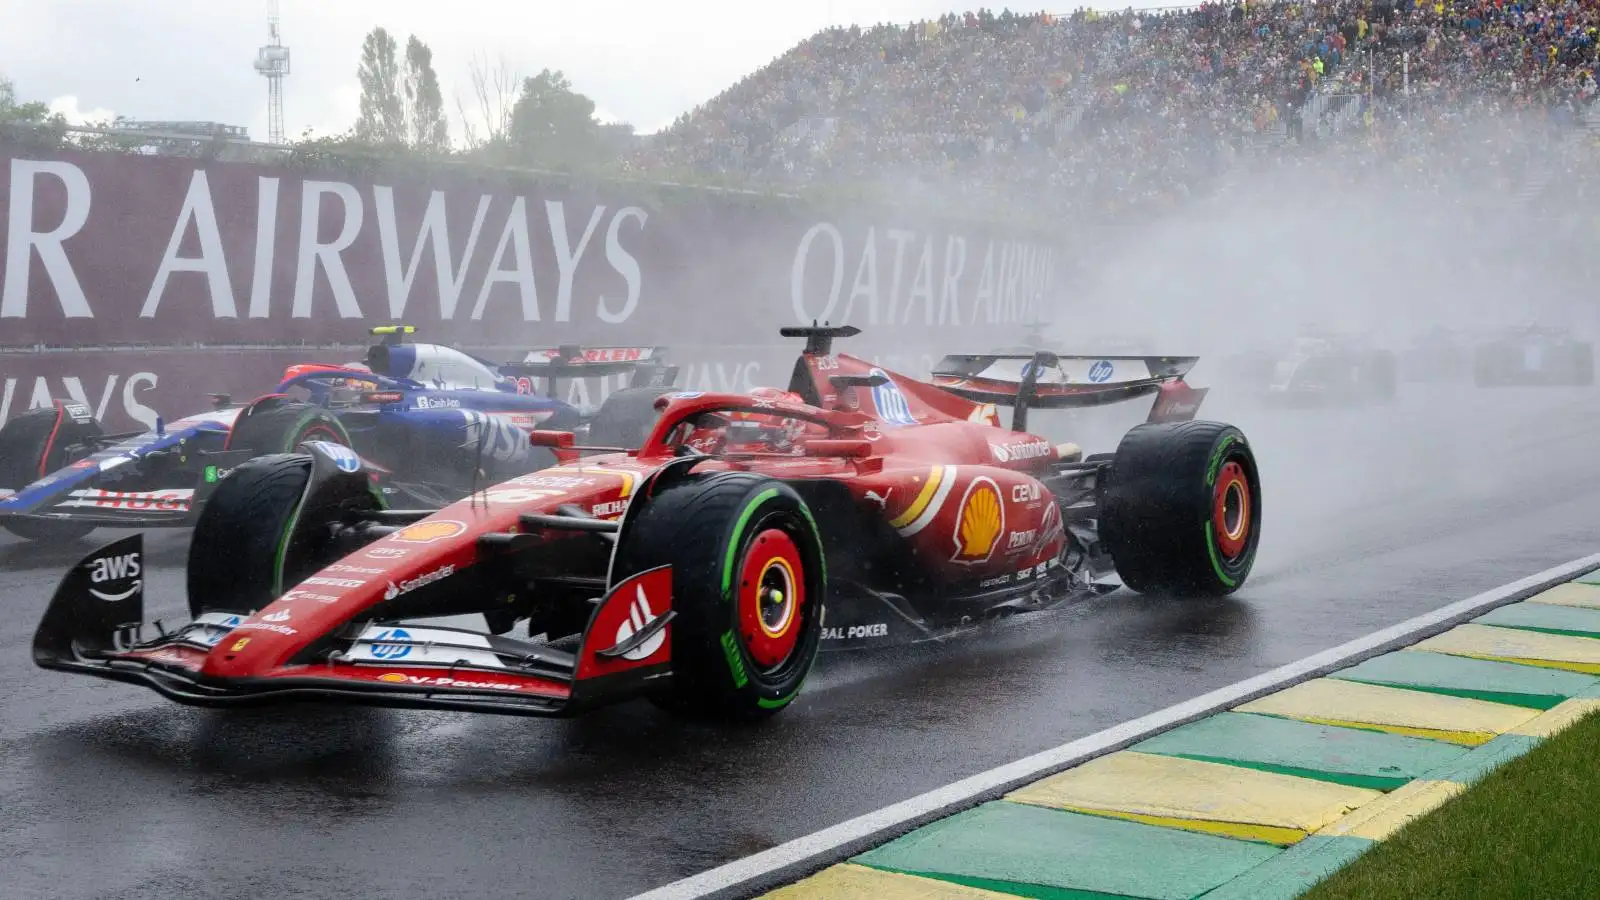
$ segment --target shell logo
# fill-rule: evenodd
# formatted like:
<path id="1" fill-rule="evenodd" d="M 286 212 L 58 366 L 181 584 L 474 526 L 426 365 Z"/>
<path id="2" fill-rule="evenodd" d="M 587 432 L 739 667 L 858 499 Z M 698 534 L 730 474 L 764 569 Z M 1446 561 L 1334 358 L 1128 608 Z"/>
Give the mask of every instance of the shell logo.
<path id="1" fill-rule="evenodd" d="M 453 520 L 437 520 L 422 522 L 409 526 L 393 535 L 393 540 L 410 543 L 426 544 L 445 539 L 456 537 L 466 532 L 467 527 L 464 523 Z"/>
<path id="2" fill-rule="evenodd" d="M 387 673 L 380 676 L 377 680 L 390 683 L 402 683 L 407 680 L 405 675 L 398 673 Z"/>
<path id="3" fill-rule="evenodd" d="M 988 562 L 1005 528 L 1004 506 L 998 486 L 991 478 L 979 476 L 969 485 L 958 509 L 955 536 L 955 553 L 951 560 L 959 564 L 972 565 Z"/>

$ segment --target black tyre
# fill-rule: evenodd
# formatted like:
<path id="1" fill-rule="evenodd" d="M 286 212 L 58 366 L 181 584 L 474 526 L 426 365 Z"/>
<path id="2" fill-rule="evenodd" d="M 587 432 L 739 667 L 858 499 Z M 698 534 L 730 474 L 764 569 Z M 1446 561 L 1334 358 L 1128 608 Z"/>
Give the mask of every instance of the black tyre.
<path id="1" fill-rule="evenodd" d="M 347 510 L 378 509 L 378 500 L 354 480 L 324 482 L 311 497 L 304 496 L 312 469 L 312 458 L 304 454 L 275 454 L 255 458 L 237 467 L 219 483 L 197 519 L 188 554 L 187 587 L 191 615 L 197 616 L 206 611 L 248 614 L 267 606 L 292 586 L 333 561 L 341 553 L 333 542 L 332 527 Z"/>
<path id="2" fill-rule="evenodd" d="M 669 710 L 692 717 L 748 721 L 768 717 L 792 703 L 812 667 L 819 649 L 826 588 L 824 551 L 814 518 L 802 499 L 787 484 L 750 473 L 723 473 L 688 478 L 659 490 L 635 516 L 615 556 L 616 580 L 662 565 L 673 565 L 675 617 L 670 626 L 673 678 L 666 693 L 652 698 Z"/>
<path id="3" fill-rule="evenodd" d="M 1503 361 L 1503 355 L 1497 347 L 1480 347 L 1473 355 L 1474 384 L 1478 387 L 1488 387 L 1501 386 L 1507 382 L 1506 372 L 1510 367 Z"/>
<path id="4" fill-rule="evenodd" d="M 1129 431 L 1119 445 L 1103 489 L 1099 524 L 1101 539 L 1125 585 L 1138 592 L 1191 596 L 1228 595 L 1243 585 L 1254 563 L 1262 518 L 1259 473 L 1250 446 L 1240 429 L 1219 422 L 1195 421 L 1182 423 L 1140 425 Z"/>
<path id="5" fill-rule="evenodd" d="M 1595 379 L 1595 366 L 1593 345 L 1588 343 L 1578 343 L 1573 346 L 1573 377 L 1572 384 L 1576 386 L 1593 386 Z"/>
<path id="6" fill-rule="evenodd" d="M 341 422 L 326 409 L 312 404 L 296 402 L 285 402 L 262 408 L 253 408 L 241 415 L 234 425 L 226 446 L 228 450 L 246 450 L 261 454 L 290 453 L 301 442 L 317 440 L 351 446 L 351 439 Z"/>
<path id="7" fill-rule="evenodd" d="M 1372 396 L 1381 402 L 1390 402 L 1396 399 L 1398 384 L 1398 367 L 1395 355 L 1391 352 L 1379 350 L 1372 353 L 1369 358 L 1367 376 Z"/>
<path id="8" fill-rule="evenodd" d="M 596 446 L 636 449 L 641 446 L 661 415 L 654 405 L 661 396 L 678 391 L 673 387 L 638 387 L 618 390 L 608 395 L 590 424 L 586 443 Z"/>
<path id="9" fill-rule="evenodd" d="M 47 475 L 91 454 L 95 447 L 89 439 L 103 434 L 99 421 L 79 422 L 53 406 L 30 410 L 13 417 L 0 429 L 0 487 L 18 490 Z M 93 531 L 96 526 L 77 522 L 39 519 L 12 519 L 3 521 L 4 528 L 19 537 L 35 541 L 65 542 L 78 540 Z"/>

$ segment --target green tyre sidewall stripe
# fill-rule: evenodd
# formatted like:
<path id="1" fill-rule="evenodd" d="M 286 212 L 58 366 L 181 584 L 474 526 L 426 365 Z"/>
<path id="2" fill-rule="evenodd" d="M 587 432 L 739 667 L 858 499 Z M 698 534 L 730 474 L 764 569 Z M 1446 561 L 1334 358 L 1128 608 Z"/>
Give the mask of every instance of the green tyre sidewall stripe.
<path id="1" fill-rule="evenodd" d="M 1212 519 L 1215 514 L 1214 499 L 1207 503 L 1207 515 L 1202 525 L 1208 559 L 1218 580 L 1229 588 L 1237 588 L 1240 580 L 1228 571 L 1228 567 L 1217 546 Z M 1236 444 L 1247 453 L 1250 447 L 1238 431 L 1228 431 L 1211 451 L 1205 484 L 1213 493 L 1221 469 L 1230 457 L 1230 449 Z M 1248 567 L 1256 551 L 1256 532 L 1258 528 L 1257 489 L 1255 485 L 1248 485 L 1251 492 L 1249 500 L 1252 512 L 1250 546 L 1238 561 L 1242 567 Z M 1255 474 L 1253 463 L 1249 468 L 1249 474 Z"/>
<path id="2" fill-rule="evenodd" d="M 725 550 L 721 576 L 721 596 L 733 614 L 737 616 L 737 601 L 733 594 L 733 571 L 744 551 L 743 542 L 751 521 L 762 506 L 781 495 L 778 487 L 769 487 L 760 491 L 748 500 L 735 519 Z M 743 690 L 751 683 L 737 634 L 730 628 L 721 635 L 720 640 L 729 672 L 735 688 Z M 826 558 L 818 525 L 807 504 L 797 495 L 792 495 L 797 502 L 798 511 L 807 524 L 819 569 L 817 583 L 823 586 L 824 602 L 826 581 Z M 771 710 L 779 709 L 791 703 L 801 690 L 812 666 L 808 665 L 806 672 L 791 690 L 778 697 L 757 697 L 756 702 L 760 708 Z"/>
<path id="3" fill-rule="evenodd" d="M 294 509 L 288 517 L 279 538 L 275 556 L 273 576 L 273 597 L 281 597 L 284 591 L 283 581 L 288 548 L 302 514 L 308 501 L 312 486 L 311 470 L 314 466 L 314 462 L 309 466 L 306 482 Z"/>
<path id="4" fill-rule="evenodd" d="M 338 434 L 341 442 L 347 447 L 351 445 L 351 440 L 347 431 L 337 417 L 327 414 L 319 406 L 307 410 L 285 434 L 285 445 L 278 452 L 291 453 L 301 441 L 304 432 L 308 426 L 314 422 L 327 425 Z"/>

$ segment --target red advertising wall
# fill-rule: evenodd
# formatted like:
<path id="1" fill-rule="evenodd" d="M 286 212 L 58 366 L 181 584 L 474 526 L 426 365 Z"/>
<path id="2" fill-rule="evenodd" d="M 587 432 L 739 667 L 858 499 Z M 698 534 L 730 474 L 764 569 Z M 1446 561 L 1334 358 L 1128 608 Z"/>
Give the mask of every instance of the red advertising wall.
<path id="1" fill-rule="evenodd" d="M 918 374 L 938 355 L 1012 342 L 1055 296 L 1065 248 L 1029 235 L 874 209 L 829 209 L 756 197 L 650 185 L 576 186 L 455 171 L 387 177 L 111 153 L 37 153 L 0 149 L 0 420 L 46 396 L 77 396 L 104 411 L 107 427 L 126 428 L 159 414 L 183 415 L 212 390 L 245 395 L 268 390 L 287 362 L 360 357 L 360 352 L 316 350 L 331 343 L 360 344 L 372 325 L 401 321 L 418 327 L 417 339 L 505 349 L 558 343 L 667 345 L 692 389 L 784 383 L 795 350 L 776 337 L 778 326 L 815 319 L 858 325 L 866 332 L 848 348 Z M 227 349 L 228 344 L 312 344 L 301 350 Z"/>

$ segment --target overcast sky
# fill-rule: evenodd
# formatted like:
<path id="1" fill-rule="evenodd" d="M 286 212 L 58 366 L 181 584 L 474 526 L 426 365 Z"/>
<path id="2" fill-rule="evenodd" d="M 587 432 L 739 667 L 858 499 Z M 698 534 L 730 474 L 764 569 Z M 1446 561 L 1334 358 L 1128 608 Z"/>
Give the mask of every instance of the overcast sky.
<path id="1" fill-rule="evenodd" d="M 284 83 L 287 132 L 294 138 L 307 128 L 323 134 L 345 131 L 355 121 L 359 92 L 355 76 L 362 39 L 371 28 L 382 24 L 402 43 L 412 32 L 432 47 L 448 110 L 455 117 L 455 95 L 470 103 L 470 66 L 474 56 L 503 60 L 526 76 L 546 67 L 565 71 L 575 88 L 593 98 L 603 119 L 632 122 L 641 132 L 655 131 L 828 24 L 907 22 L 965 8 L 948 0 L 433 0 L 281 0 L 283 43 L 291 49 L 293 71 Z M 22 99 L 45 100 L 74 120 L 119 114 L 146 120 L 201 120 L 247 126 L 258 141 L 266 139 L 266 83 L 251 67 L 257 48 L 266 42 L 267 0 L 19 0 L 9 3 L 0 37 L 0 74 L 13 80 Z"/>

